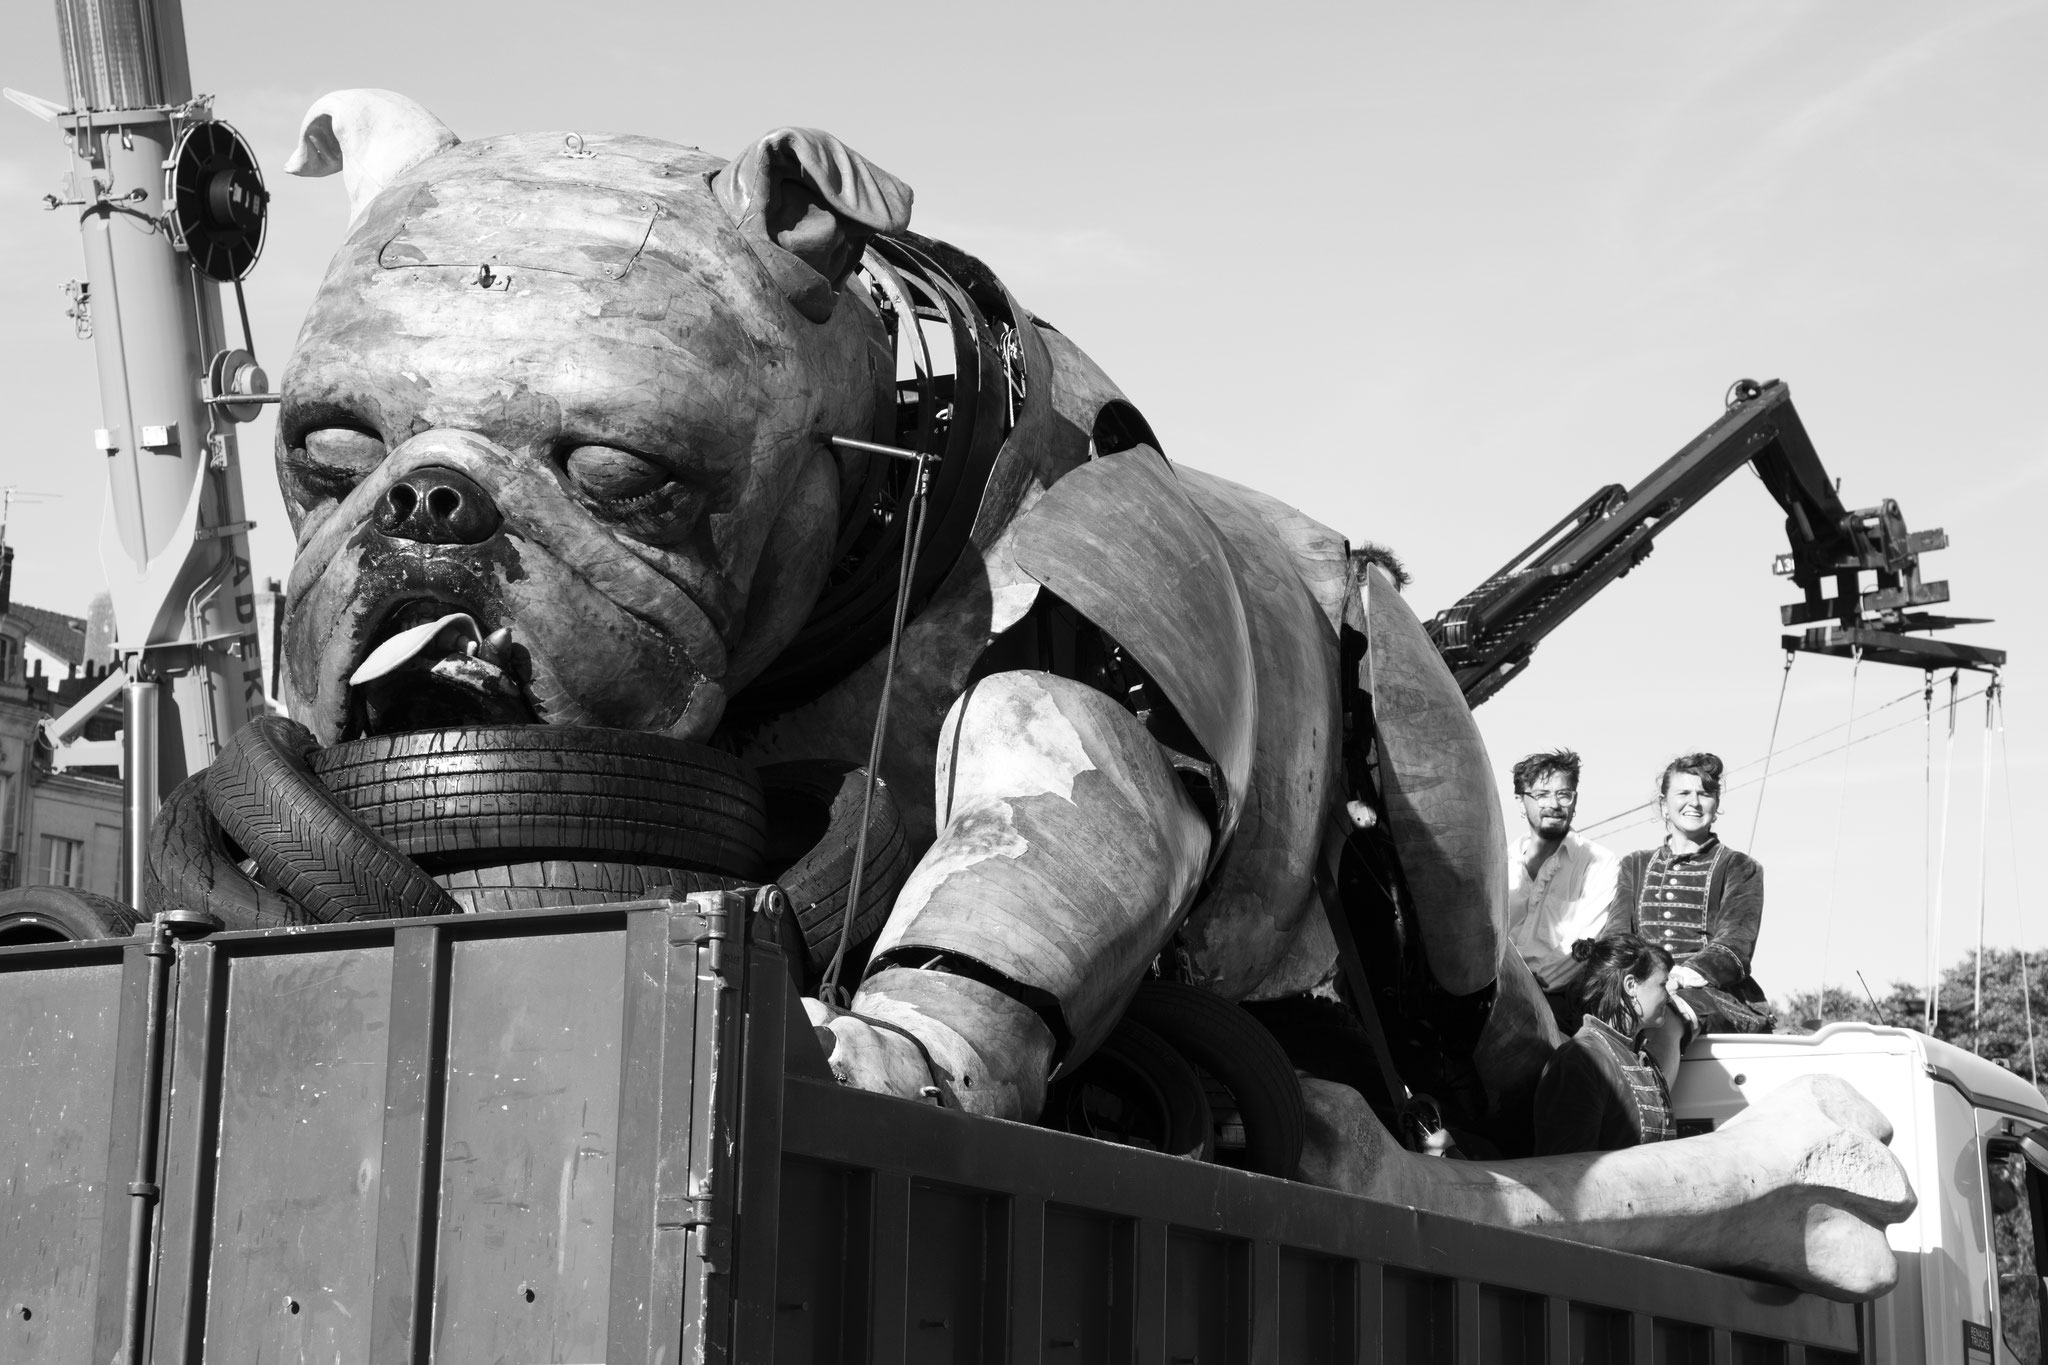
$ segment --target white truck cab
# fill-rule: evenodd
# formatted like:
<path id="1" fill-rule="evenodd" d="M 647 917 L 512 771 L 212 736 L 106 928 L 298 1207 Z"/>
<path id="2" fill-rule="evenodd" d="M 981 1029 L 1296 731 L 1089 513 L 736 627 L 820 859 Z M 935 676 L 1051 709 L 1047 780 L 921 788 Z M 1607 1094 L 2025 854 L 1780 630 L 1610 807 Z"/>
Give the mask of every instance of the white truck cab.
<path id="1" fill-rule="evenodd" d="M 1870 1309 L 1868 1359 L 1881 1362 L 1956 1361 L 1963 1365 L 2042 1364 L 2042 1232 L 2048 1225 L 2048 1131 L 2026 1140 L 2048 1125 L 2048 1102 L 2023 1078 L 1959 1048 L 1910 1030 L 1848 1022 L 1831 1024 L 1810 1035 L 1711 1035 L 1697 1039 L 1684 1056 L 1673 1098 L 1681 1134 L 1708 1131 L 1793 1077 L 1822 1071 L 1844 1078 L 1882 1110 L 1895 1126 L 1892 1146 L 1920 1199 L 1918 1209 L 1888 1233 L 1902 1269 L 1898 1286 Z"/>

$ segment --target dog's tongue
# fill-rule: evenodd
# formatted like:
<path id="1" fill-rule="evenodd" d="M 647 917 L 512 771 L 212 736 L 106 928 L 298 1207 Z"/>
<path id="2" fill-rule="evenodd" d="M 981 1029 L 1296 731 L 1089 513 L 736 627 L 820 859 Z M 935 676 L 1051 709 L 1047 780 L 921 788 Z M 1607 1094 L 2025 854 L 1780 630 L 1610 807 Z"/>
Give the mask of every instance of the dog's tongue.
<path id="1" fill-rule="evenodd" d="M 397 633 L 377 646 L 348 679 L 351 686 L 360 686 L 393 673 L 424 656 L 428 664 L 455 653 L 472 653 L 482 644 L 483 636 L 475 620 L 467 613 L 455 612 Z"/>

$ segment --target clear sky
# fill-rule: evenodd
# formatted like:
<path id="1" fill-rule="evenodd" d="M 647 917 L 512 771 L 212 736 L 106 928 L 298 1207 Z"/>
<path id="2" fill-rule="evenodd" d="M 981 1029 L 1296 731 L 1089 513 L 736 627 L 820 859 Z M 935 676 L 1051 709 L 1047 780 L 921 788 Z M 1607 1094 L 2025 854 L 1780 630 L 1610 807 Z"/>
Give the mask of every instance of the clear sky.
<path id="1" fill-rule="evenodd" d="M 2048 822 L 2048 693 L 2037 683 L 2048 618 L 2034 574 L 2048 480 L 2048 3 L 1772 3 L 780 5 L 354 3 L 348 7 L 187 1 L 194 81 L 257 146 L 275 195 L 268 253 L 247 285 L 259 352 L 276 374 L 347 215 L 341 184 L 282 175 L 301 113 L 330 88 L 379 85 L 413 95 L 463 134 L 624 129 L 732 153 L 777 124 L 824 126 L 916 187 L 916 228 L 974 250 L 1102 364 L 1145 412 L 1172 458 L 1268 489 L 1350 535 L 1394 545 L 1416 574 L 1409 597 L 1424 616 L 1452 602 L 1601 484 L 1634 482 L 1713 419 L 1732 379 L 1783 377 L 1850 507 L 1897 498 L 1912 528 L 1945 527 L 1955 543 L 1925 566 L 1954 585 L 1953 612 L 1998 620 L 1963 637 L 2010 649 L 2010 812 L 1994 762 L 1989 826 L 1980 793 L 1982 700 L 1965 703 L 1957 721 L 1941 962 L 1975 941 L 1980 831 L 1988 831 L 1988 940 L 2048 944 L 2048 909 L 2013 834 Z M 1671 753 L 1709 747 L 1737 766 L 1763 758 L 1779 690 L 1782 514 L 1745 473 L 1664 536 L 1654 557 L 1543 645 L 1530 672 L 1478 712 L 1497 769 L 1529 749 L 1566 743 L 1586 755 L 1585 819 L 1630 807 Z M 1768 869 L 1768 906 L 1756 973 L 1768 990 L 1921 977 L 1929 902 L 1919 674 L 1867 666 L 1858 682 L 1858 710 L 1915 693 L 1858 728 L 1901 727 L 1772 779 L 1755 850 Z M 56 133 L 8 105 L 0 113 L 0 390 L 15 426 L 0 481 L 60 497 L 16 512 L 17 597 L 79 614 L 95 590 L 104 469 L 89 440 L 99 421 L 91 348 L 72 339 L 59 286 L 83 270 L 73 221 L 36 203 L 65 165 Z M 51 5 L 0 6 L 0 83 L 63 99 Z M 291 544 L 271 475 L 269 418 L 243 430 L 258 575 L 283 577 Z M 1791 672 L 1782 739 L 1840 727 L 1849 712 L 1849 664 L 1807 656 Z M 1756 788 L 1731 791 L 1722 829 L 1748 845 Z M 1611 838 L 1618 849 L 1653 841 L 1641 825 Z M 1946 782 L 1937 729 L 1933 796 Z"/>

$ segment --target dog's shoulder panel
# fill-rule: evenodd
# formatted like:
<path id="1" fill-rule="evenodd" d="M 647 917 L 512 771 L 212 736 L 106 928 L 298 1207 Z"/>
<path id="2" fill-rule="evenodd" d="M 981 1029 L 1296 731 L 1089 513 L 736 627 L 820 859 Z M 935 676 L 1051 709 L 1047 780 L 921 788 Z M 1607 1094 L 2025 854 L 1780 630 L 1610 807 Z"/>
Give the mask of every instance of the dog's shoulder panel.
<path id="1" fill-rule="evenodd" d="M 1163 456 L 1146 445 L 1086 463 L 1057 481 L 1018 522 L 1013 543 L 1014 560 L 1024 571 L 1108 633 L 1156 680 L 1216 767 L 1219 787 L 1217 850 L 1225 847 L 1242 811 L 1251 778 L 1258 702 L 1250 633 L 1236 575 L 1221 535 L 1179 483 Z"/>

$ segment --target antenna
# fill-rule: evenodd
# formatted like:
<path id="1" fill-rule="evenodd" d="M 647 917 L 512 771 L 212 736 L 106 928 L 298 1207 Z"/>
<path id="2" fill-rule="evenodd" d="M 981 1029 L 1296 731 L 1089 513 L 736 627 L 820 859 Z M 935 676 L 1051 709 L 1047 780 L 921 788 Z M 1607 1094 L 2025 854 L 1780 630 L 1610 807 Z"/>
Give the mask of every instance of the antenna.
<path id="1" fill-rule="evenodd" d="M 63 495 L 41 493 L 24 490 L 12 485 L 0 487 L 0 544 L 5 544 L 7 526 L 10 519 L 12 506 L 17 502 L 30 503 L 54 500 Z"/>

